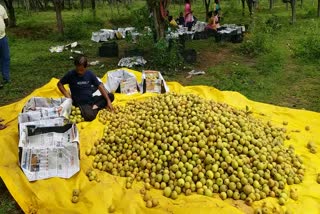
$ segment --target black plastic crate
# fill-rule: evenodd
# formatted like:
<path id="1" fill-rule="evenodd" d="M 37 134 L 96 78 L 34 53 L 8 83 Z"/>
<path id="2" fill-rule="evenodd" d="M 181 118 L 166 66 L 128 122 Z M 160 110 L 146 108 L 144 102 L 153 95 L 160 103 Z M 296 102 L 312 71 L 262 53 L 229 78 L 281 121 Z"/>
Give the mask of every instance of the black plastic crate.
<path id="1" fill-rule="evenodd" d="M 194 40 L 208 39 L 206 38 L 208 38 L 208 34 L 207 31 L 203 31 L 201 32 L 195 32 L 194 36 Z"/>
<path id="2" fill-rule="evenodd" d="M 143 58 L 144 54 L 144 51 L 141 49 L 128 49 L 130 50 L 125 50 L 124 54 L 126 58 L 127 57 L 142 56 Z"/>
<path id="3" fill-rule="evenodd" d="M 99 56 L 102 57 L 118 57 L 119 52 L 118 45 L 116 42 L 104 42 L 99 48 Z"/>
<path id="4" fill-rule="evenodd" d="M 195 50 L 193 49 L 187 49 L 183 51 L 182 54 L 183 57 L 185 62 L 191 64 L 195 63 L 197 59 L 197 54 Z"/>
<path id="5" fill-rule="evenodd" d="M 235 34 L 237 35 L 232 35 L 231 38 L 231 42 L 234 43 L 241 43 L 243 40 L 243 35 L 241 34 Z"/>

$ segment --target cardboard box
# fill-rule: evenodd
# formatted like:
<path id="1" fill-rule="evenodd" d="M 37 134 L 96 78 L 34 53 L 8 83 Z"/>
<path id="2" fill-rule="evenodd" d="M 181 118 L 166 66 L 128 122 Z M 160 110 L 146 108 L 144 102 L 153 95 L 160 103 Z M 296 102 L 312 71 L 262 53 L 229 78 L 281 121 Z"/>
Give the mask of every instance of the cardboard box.
<path id="1" fill-rule="evenodd" d="M 124 70 L 120 69 L 114 71 L 108 72 L 108 77 L 107 82 L 105 86 L 108 91 L 110 92 L 114 92 L 126 94 L 132 94 L 136 93 L 141 90 L 136 79 L 135 75 Z"/>
<path id="2" fill-rule="evenodd" d="M 143 71 L 142 78 L 142 93 L 150 92 L 153 93 L 164 93 L 169 92 L 169 89 L 164 79 L 159 71 L 147 70 L 145 71 Z"/>

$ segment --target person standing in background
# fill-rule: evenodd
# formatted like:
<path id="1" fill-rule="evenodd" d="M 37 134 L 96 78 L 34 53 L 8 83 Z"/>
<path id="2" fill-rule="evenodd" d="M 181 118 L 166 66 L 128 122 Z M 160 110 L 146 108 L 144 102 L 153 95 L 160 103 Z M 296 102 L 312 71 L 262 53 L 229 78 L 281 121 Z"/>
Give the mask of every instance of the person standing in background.
<path id="1" fill-rule="evenodd" d="M 221 9 L 220 4 L 220 0 L 215 0 L 214 4 L 214 8 L 213 8 L 215 12 L 216 10 L 218 13 Z"/>
<path id="2" fill-rule="evenodd" d="M 194 19 L 193 21 L 193 15 L 192 13 L 190 0 L 185 0 L 185 4 L 184 17 L 185 25 L 188 29 L 188 31 L 192 31 L 191 30 L 193 23 Z"/>
<path id="3" fill-rule="evenodd" d="M 8 16 L 6 11 L 4 7 L 0 4 L 0 58 L 1 68 L 3 80 L 3 84 L 6 84 L 10 82 L 10 72 L 9 68 L 10 64 L 10 57 L 8 41 L 5 31 L 5 29 L 8 25 L 9 24 L 8 20 Z M 0 88 L 4 87 L 2 86 L 4 85 L 0 84 Z"/>
<path id="4" fill-rule="evenodd" d="M 220 23 L 220 19 L 222 15 L 221 10 L 220 0 L 215 0 L 214 5 L 213 11 L 216 12 L 217 12 L 219 20 Z"/>

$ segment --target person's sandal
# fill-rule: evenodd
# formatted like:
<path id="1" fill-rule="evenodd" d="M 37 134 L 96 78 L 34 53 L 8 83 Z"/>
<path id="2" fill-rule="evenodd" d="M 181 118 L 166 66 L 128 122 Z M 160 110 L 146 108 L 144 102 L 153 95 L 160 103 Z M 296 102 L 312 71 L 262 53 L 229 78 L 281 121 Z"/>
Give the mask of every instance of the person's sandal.
<path id="1" fill-rule="evenodd" d="M 0 125 L 0 130 L 2 130 L 6 128 L 8 126 L 1 124 Z"/>

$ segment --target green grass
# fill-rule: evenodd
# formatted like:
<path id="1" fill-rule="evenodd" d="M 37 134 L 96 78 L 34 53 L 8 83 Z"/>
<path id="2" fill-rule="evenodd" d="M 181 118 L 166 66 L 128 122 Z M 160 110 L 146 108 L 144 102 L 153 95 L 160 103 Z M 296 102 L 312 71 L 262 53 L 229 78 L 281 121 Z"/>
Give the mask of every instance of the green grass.
<path id="1" fill-rule="evenodd" d="M 304 2 L 303 8 L 297 7 L 297 24 L 290 25 L 290 12 L 281 1 L 277 1 L 272 11 L 268 10 L 268 2 L 262 2 L 253 17 L 249 17 L 247 9 L 242 17 L 241 5 L 236 1 L 227 0 L 221 2 L 223 14 L 222 23 L 232 23 L 246 25 L 248 31 L 242 44 L 222 43 L 217 43 L 212 39 L 187 42 L 187 48 L 194 48 L 203 58 L 194 65 L 185 65 L 185 70 L 166 76 L 167 80 L 178 81 L 185 85 L 208 85 L 223 90 L 238 91 L 252 100 L 295 108 L 302 108 L 320 112 L 320 87 L 319 58 L 313 57 L 319 55 L 318 48 L 310 49 L 310 41 L 315 41 L 316 45 L 320 45 L 320 41 L 308 35 L 320 35 L 320 20 L 316 18 L 316 6 L 312 6 L 310 2 Z M 106 4 L 98 4 L 95 18 L 90 9 L 81 10 L 66 10 L 62 13 L 66 33 L 65 37 L 60 36 L 56 30 L 55 12 L 51 11 L 27 13 L 21 9 L 16 9 L 18 27 L 7 30 L 10 44 L 11 58 L 11 73 L 12 83 L 0 91 L 0 106 L 17 101 L 48 82 L 53 77 L 59 78 L 69 70 L 73 68 L 73 64 L 69 57 L 73 54 L 69 52 L 57 53 L 49 53 L 49 47 L 77 41 L 82 45 L 78 48 L 88 56 L 89 61 L 98 60 L 106 66 L 102 67 L 90 67 L 100 78 L 107 71 L 115 68 L 119 58 L 99 58 L 97 52 L 100 45 L 90 41 L 91 32 L 104 28 L 118 28 L 141 22 L 134 19 L 134 12 L 145 5 L 145 1 L 138 1 L 130 7 L 119 5 L 119 13 L 115 6 L 111 8 Z M 0 191 L 4 193 L 0 195 L 0 213 L 22 213 L 17 206 L 2 182 L 0 182 Z M 196 69 L 206 67 L 206 75 L 185 79 L 186 70 Z M 192 5 L 193 10 L 198 19 L 203 21 L 205 17 L 205 9 L 200 0 L 196 5 Z M 170 5 L 170 13 L 176 18 L 183 9 L 183 5 Z M 128 46 L 135 46 L 124 41 L 118 41 L 121 56 Z M 244 46 L 250 55 L 245 54 L 241 51 Z M 297 49 L 303 54 L 296 56 Z M 256 51 L 262 47 L 267 51 Z M 155 66 L 149 64 L 148 68 Z M 248 41 L 254 41 L 249 45 Z"/>
<path id="2" fill-rule="evenodd" d="M 21 214 L 23 213 L 8 191 L 7 191 L 6 187 L 1 178 L 0 179 L 0 192 L 1 190 L 0 199 L 0 214 L 9 214 L 7 213 L 14 214 Z"/>

